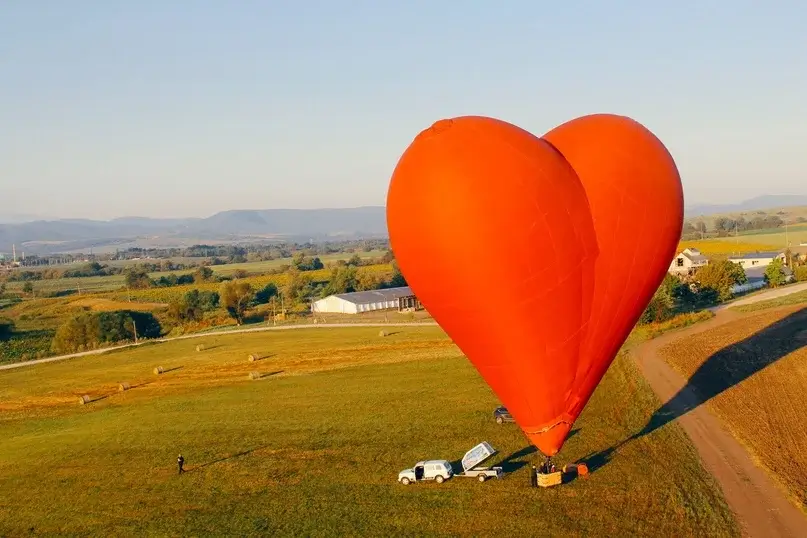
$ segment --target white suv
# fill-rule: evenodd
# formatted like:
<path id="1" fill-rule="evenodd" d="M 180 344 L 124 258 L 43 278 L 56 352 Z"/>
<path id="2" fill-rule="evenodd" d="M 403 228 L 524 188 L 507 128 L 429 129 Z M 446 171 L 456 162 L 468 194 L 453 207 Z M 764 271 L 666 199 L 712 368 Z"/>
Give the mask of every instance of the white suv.
<path id="1" fill-rule="evenodd" d="M 450 463 L 446 460 L 429 460 L 419 462 L 412 468 L 401 471 L 398 476 L 398 481 L 405 485 L 415 482 L 431 480 L 441 483 L 453 476 L 453 469 Z"/>

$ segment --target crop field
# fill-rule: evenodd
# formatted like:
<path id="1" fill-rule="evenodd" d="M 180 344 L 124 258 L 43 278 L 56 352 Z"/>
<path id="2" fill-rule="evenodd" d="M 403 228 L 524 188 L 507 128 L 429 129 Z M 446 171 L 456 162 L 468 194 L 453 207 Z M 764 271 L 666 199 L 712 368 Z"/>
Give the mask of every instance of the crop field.
<path id="1" fill-rule="evenodd" d="M 49 294 L 60 292 L 101 292 L 119 290 L 125 286 L 125 279 L 123 275 L 111 275 L 98 277 L 66 278 L 32 281 L 33 288 L 36 293 Z M 224 276 L 230 276 L 241 269 L 251 274 L 257 274 L 264 273 L 291 263 L 291 257 L 267 261 L 210 266 L 214 273 Z M 347 260 L 355 254 L 349 253 L 339 253 L 320 256 L 321 261 L 325 264 L 331 263 L 341 260 Z M 180 275 L 192 273 L 193 269 L 180 271 L 154 272 L 149 274 L 150 278 L 155 279 L 172 274 Z M 358 252 L 357 255 L 363 259 L 379 258 L 384 255 L 383 251 Z M 22 290 L 25 282 L 7 282 L 7 290 L 18 292 Z M 138 260 L 137 262 L 131 261 L 126 265 L 136 265 L 137 263 L 150 262 L 157 263 L 161 260 Z M 77 267 L 82 264 L 74 264 L 69 267 Z"/>
<path id="2" fill-rule="evenodd" d="M 622 356 L 613 364 L 555 462 L 587 461 L 592 473 L 551 489 L 529 489 L 528 465 L 540 460 L 515 424 L 496 425 L 491 414 L 497 400 L 467 360 L 438 327 L 401 327 L 385 338 L 374 328 L 318 329 L 217 336 L 145 346 L 129 350 L 0 372 L 0 491 L 13 491 L 0 506 L 0 535 L 133 535 L 402 536 L 411 535 L 456 536 L 739 536 L 739 531 L 718 489 L 681 430 L 674 423 L 613 450 L 608 449 L 643 428 L 660 404 L 628 358 Z M 396 482 L 397 473 L 422 459 L 443 458 L 457 462 L 468 449 L 485 439 L 500 451 L 491 462 L 503 466 L 506 478 L 482 483 L 455 477 L 445 483 L 404 486 Z M 177 475 L 176 459 L 180 452 L 186 459 L 186 474 Z M 132 389 L 118 393 L 118 383 L 127 381 Z M 261 361 L 247 362 L 248 353 L 260 354 Z M 79 406 L 79 396 L 87 394 L 91 402 Z M 166 369 L 162 376 L 151 373 L 157 365 Z M 247 378 L 250 371 L 262 373 L 257 381 Z"/>
<path id="3" fill-rule="evenodd" d="M 709 398 L 707 404 L 723 421 L 759 462 L 788 492 L 796 504 L 807 510 L 807 417 L 804 412 L 807 404 L 807 305 L 803 303 L 763 311 L 667 345 L 661 351 L 663 357 L 673 368 L 686 377 L 703 398 Z"/>
<path id="4" fill-rule="evenodd" d="M 763 241 L 767 236 L 755 236 L 752 241 L 746 238 L 740 237 L 739 242 L 733 238 L 716 238 L 693 241 L 682 241 L 679 245 L 678 252 L 686 248 L 695 248 L 701 251 L 705 255 L 724 255 L 739 254 L 753 252 L 764 252 L 777 250 L 776 244 Z"/>

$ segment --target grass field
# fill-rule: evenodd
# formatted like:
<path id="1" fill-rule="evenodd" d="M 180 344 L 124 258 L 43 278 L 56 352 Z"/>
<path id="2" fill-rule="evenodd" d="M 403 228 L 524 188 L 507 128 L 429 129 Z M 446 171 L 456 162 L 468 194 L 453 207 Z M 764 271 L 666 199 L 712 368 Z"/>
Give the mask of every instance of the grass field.
<path id="1" fill-rule="evenodd" d="M 588 458 L 592 474 L 550 490 L 528 488 L 528 464 L 539 460 L 515 425 L 497 426 L 491 416 L 496 399 L 466 359 L 437 327 L 404 328 L 383 339 L 371 328 L 287 331 L 215 337 L 148 346 L 122 352 L 0 372 L 0 491 L 11 492 L 0 506 L 0 534 L 144 535 L 391 536 L 422 535 L 442 536 L 738 536 L 738 530 L 718 490 L 681 430 L 673 424 L 625 445 L 606 458 L 609 448 L 642 428 L 660 405 L 631 362 L 622 356 L 613 364 L 556 461 L 565 462 Z M 506 478 L 483 483 L 455 478 L 443 484 L 399 485 L 396 473 L 423 458 L 460 459 L 467 449 L 485 439 L 501 451 L 494 461 L 506 468 Z M 175 463 L 178 452 L 185 455 L 187 474 L 177 477 Z M 262 362 L 247 363 L 248 352 L 268 355 Z M 257 382 L 246 379 L 252 369 L 268 374 Z M 77 399 L 87 393 L 96 401 L 81 407 Z M 150 372 L 158 364 L 171 371 L 158 377 Z M 115 392 L 120 381 L 129 381 L 132 391 Z"/>
<path id="2" fill-rule="evenodd" d="M 36 293 L 52 293 L 69 291 L 82 292 L 101 292 L 119 290 L 125 286 L 125 279 L 123 275 L 113 275 L 111 276 L 75 278 L 66 278 L 47 280 L 32 281 L 33 288 Z M 251 274 L 265 273 L 286 264 L 291 264 L 292 258 L 284 258 L 259 262 L 230 264 L 210 266 L 214 273 L 224 276 L 230 276 L 238 270 L 244 270 Z M 338 253 L 320 256 L 321 261 L 325 264 L 332 263 L 341 260 L 347 260 L 352 257 L 354 253 Z M 153 279 L 172 274 L 180 275 L 192 273 L 193 269 L 181 271 L 155 272 L 148 275 Z M 384 255 L 385 251 L 356 252 L 363 259 L 379 258 Z M 25 282 L 7 282 L 8 291 L 20 292 Z M 125 265 L 132 265 L 136 263 L 151 262 L 157 263 L 161 260 L 140 260 L 136 262 L 130 262 Z M 78 267 L 83 264 L 74 264 L 66 267 Z"/>
<path id="3" fill-rule="evenodd" d="M 781 297 L 765 301 L 734 307 L 731 309 L 741 312 L 752 312 L 769 309 L 777 307 L 801 304 L 807 304 L 807 291 L 802 291 Z"/>
<path id="4" fill-rule="evenodd" d="M 739 440 L 748 447 L 759 463 L 769 471 L 802 509 L 807 509 L 807 418 L 804 413 L 807 400 L 807 306 L 803 303 L 764 311 L 667 345 L 662 350 L 662 355 L 671 366 L 687 378 L 703 398 L 709 398 L 707 406 L 724 421 Z"/>

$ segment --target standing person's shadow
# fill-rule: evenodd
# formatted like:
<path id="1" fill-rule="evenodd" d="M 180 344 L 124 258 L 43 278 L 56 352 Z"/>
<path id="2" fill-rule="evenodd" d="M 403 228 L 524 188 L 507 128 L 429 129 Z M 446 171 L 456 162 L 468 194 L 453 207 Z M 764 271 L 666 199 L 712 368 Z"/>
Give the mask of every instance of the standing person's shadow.
<path id="1" fill-rule="evenodd" d="M 742 341 L 729 345 L 710 356 L 693 374 L 683 388 L 653 414 L 646 425 L 637 433 L 615 445 L 599 452 L 591 454 L 583 459 L 591 471 L 601 467 L 609 461 L 617 449 L 629 442 L 649 434 L 682 416 L 716 396 L 740 383 L 786 356 L 807 345 L 807 306 L 772 324 Z"/>

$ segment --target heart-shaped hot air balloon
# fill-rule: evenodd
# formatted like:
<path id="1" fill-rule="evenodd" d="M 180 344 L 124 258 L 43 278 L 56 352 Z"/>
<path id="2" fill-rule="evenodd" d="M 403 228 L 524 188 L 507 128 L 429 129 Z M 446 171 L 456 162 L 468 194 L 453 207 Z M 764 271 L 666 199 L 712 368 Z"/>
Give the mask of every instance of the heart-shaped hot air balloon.
<path id="1" fill-rule="evenodd" d="M 422 304 L 470 360 L 532 442 L 547 456 L 554 456 L 665 275 L 677 247 L 683 223 L 683 192 L 677 167 L 667 149 L 650 131 L 631 119 L 617 115 L 600 114 L 581 117 L 561 125 L 540 138 L 512 124 L 492 118 L 471 116 L 442 120 L 419 134 L 402 155 L 392 175 L 387 198 L 387 220 L 391 246 L 401 271 Z"/>

